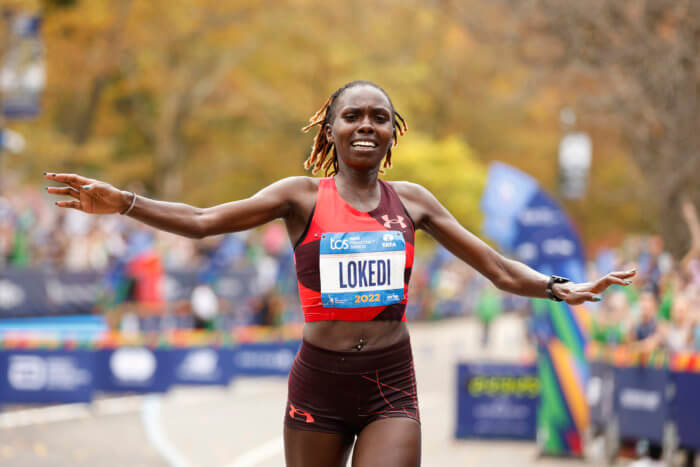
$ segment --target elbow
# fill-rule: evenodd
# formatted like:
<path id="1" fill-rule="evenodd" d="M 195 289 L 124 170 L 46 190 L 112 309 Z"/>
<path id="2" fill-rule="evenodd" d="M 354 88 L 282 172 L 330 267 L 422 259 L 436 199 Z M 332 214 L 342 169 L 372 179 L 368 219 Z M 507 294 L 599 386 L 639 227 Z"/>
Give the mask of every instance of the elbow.
<path id="1" fill-rule="evenodd" d="M 195 240 L 199 240 L 205 238 L 207 235 L 199 231 L 189 231 L 183 234 L 186 238 L 187 238 Z"/>
<path id="2" fill-rule="evenodd" d="M 503 291 L 508 292 L 512 292 L 515 287 L 514 279 L 508 268 L 505 258 L 497 257 L 493 262 L 494 267 L 488 277 L 494 285 L 494 286 Z"/>
<path id="3" fill-rule="evenodd" d="M 189 238 L 196 239 L 201 239 L 207 237 L 210 233 L 210 229 L 206 221 L 205 213 L 203 209 L 198 209 L 193 218 L 189 224 L 190 227 L 184 235 Z"/>
<path id="4" fill-rule="evenodd" d="M 514 285 L 512 279 L 506 273 L 500 272 L 491 277 L 491 280 L 495 287 L 505 292 L 512 292 L 514 289 Z"/>

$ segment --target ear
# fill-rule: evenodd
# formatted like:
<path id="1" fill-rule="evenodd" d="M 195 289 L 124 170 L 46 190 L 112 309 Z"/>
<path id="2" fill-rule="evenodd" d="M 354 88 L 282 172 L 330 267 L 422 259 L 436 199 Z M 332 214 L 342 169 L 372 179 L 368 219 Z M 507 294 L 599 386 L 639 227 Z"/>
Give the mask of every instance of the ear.
<path id="1" fill-rule="evenodd" d="M 330 124 L 326 123 L 324 127 L 324 132 L 328 143 L 332 144 L 333 142 L 332 128 Z"/>

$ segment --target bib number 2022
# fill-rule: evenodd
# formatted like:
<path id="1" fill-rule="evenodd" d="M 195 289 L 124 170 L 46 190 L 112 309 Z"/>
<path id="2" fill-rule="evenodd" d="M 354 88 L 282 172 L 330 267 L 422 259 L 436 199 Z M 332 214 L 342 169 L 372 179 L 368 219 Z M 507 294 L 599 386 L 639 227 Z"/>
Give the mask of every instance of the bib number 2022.
<path id="1" fill-rule="evenodd" d="M 354 300 L 355 303 L 370 303 L 379 302 L 380 300 L 380 294 L 365 294 L 359 295 L 355 295 Z"/>

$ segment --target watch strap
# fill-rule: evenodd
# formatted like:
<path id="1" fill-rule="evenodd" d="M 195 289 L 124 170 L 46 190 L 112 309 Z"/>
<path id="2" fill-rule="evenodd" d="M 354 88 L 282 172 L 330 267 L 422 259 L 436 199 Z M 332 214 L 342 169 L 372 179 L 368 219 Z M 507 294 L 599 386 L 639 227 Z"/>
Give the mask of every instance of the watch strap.
<path id="1" fill-rule="evenodd" d="M 559 283 L 565 283 L 571 281 L 567 278 L 555 275 L 551 275 L 547 284 L 546 293 L 549 299 L 555 301 L 560 302 L 564 300 L 559 297 L 553 292 L 552 288 L 554 284 Z"/>

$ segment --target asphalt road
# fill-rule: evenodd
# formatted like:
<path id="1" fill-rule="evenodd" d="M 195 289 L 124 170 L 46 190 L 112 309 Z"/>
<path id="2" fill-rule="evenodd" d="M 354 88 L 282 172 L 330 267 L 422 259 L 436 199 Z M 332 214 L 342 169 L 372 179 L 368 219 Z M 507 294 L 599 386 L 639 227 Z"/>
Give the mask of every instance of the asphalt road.
<path id="1" fill-rule="evenodd" d="M 0 466 L 127 466 L 278 467 L 284 465 L 281 434 L 286 397 L 286 380 L 272 378 L 240 379 L 227 388 L 179 388 L 164 396 L 132 396 L 98 401 L 90 406 L 74 405 L 32 409 L 0 414 Z M 584 465 L 581 461 L 557 459 L 538 459 L 534 443 L 463 441 L 454 439 L 455 421 L 455 365 L 457 361 L 479 359 L 514 361 L 522 357 L 522 328 L 516 319 L 506 319 L 496 325 L 491 346 L 485 350 L 480 344 L 480 329 L 474 321 L 467 320 L 410 324 L 414 352 L 422 421 L 424 466 L 539 466 Z"/>

